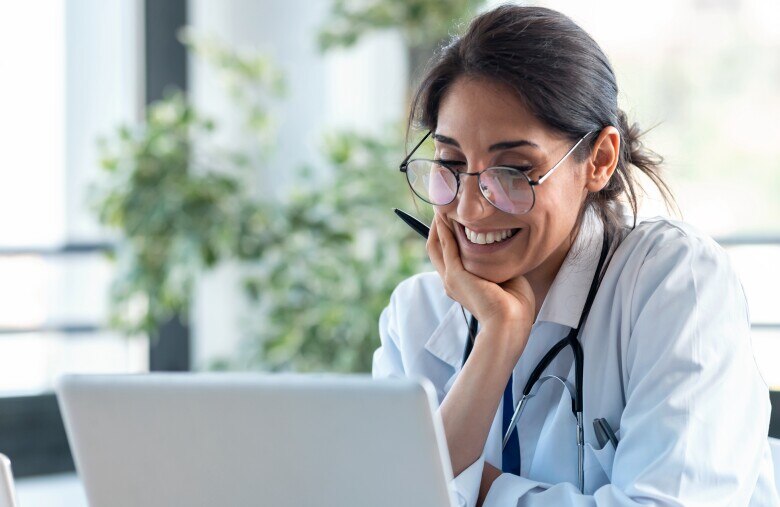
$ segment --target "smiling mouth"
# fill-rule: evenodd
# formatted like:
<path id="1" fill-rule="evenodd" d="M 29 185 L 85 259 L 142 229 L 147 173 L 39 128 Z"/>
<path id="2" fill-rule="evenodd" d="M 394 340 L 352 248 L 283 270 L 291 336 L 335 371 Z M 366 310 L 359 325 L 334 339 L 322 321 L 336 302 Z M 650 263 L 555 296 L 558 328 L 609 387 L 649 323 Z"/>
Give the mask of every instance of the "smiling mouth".
<path id="1" fill-rule="evenodd" d="M 497 231 L 492 231 L 485 233 L 477 233 L 464 226 L 463 227 L 466 239 L 471 243 L 482 245 L 497 243 L 503 242 L 513 237 L 517 232 L 521 230 L 520 228 L 499 230 Z"/>

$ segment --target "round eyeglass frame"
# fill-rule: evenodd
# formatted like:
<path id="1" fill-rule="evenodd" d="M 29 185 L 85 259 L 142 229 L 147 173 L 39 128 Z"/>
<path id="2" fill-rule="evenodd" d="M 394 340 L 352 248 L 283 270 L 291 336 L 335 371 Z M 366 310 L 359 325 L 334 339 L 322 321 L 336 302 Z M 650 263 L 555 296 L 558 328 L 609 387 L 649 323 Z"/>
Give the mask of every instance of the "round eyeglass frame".
<path id="1" fill-rule="evenodd" d="M 461 185 L 460 177 L 466 175 L 473 176 L 477 176 L 478 182 L 478 186 L 483 197 L 494 207 L 502 211 L 518 215 L 524 214 L 530 212 L 533 208 L 536 201 L 536 197 L 534 187 L 539 186 L 551 176 L 555 170 L 563 164 L 563 163 L 590 134 L 595 131 L 590 131 L 583 135 L 555 165 L 539 178 L 535 180 L 530 179 L 526 173 L 515 168 L 503 166 L 492 166 L 487 168 L 482 171 L 470 173 L 456 171 L 446 165 L 434 160 L 424 159 L 410 159 L 413 155 L 426 139 L 433 133 L 429 130 L 426 134 L 400 164 L 399 170 L 405 174 L 405 178 L 413 193 L 423 201 L 436 206 L 445 206 L 451 203 L 457 199 Z M 521 212 L 513 212 L 503 209 L 491 201 L 486 194 L 480 179 L 482 174 L 493 169 L 499 169 L 515 171 L 523 176 L 527 181 L 531 190 L 532 198 L 530 207 L 526 210 Z M 413 184 L 409 179 L 408 167 L 410 163 L 418 160 L 428 162 L 437 163 L 448 170 L 454 175 L 456 182 L 456 189 L 453 197 L 449 202 L 437 204 L 429 201 L 415 191 Z"/>

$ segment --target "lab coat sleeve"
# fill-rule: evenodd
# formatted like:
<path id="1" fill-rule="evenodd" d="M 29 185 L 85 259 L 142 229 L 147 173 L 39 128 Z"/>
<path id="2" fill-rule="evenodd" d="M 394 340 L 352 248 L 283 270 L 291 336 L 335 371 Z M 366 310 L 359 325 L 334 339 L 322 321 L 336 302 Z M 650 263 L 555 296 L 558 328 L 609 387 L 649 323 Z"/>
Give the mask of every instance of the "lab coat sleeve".
<path id="1" fill-rule="evenodd" d="M 373 378 L 400 378 L 407 377 L 407 373 L 402 356 L 398 321 L 398 310 L 397 306 L 399 297 L 398 288 L 393 294 L 388 305 L 381 314 L 379 322 L 380 346 L 373 354 L 372 374 Z M 477 499 L 484 465 L 484 452 L 479 458 L 456 477 L 450 481 L 449 486 L 458 507 L 475 507 Z"/>
<path id="2" fill-rule="evenodd" d="M 452 492 L 458 507 L 475 507 L 477 502 L 485 461 L 484 452 L 479 458 L 465 469 L 456 477 L 450 481 L 449 487 Z"/>
<path id="3" fill-rule="evenodd" d="M 760 471 L 762 452 L 766 442 L 769 407 L 767 390 L 757 370 L 751 350 L 747 309 L 742 289 L 724 252 L 713 242 L 680 233 L 650 251 L 632 283 L 633 288 L 623 303 L 624 333 L 623 364 L 626 381 L 626 405 L 620 421 L 620 439 L 613 462 L 612 481 L 590 495 L 582 495 L 573 484 L 564 483 L 550 486 L 505 473 L 494 482 L 483 505 L 490 507 L 560 505 L 634 506 L 749 505 Z"/>

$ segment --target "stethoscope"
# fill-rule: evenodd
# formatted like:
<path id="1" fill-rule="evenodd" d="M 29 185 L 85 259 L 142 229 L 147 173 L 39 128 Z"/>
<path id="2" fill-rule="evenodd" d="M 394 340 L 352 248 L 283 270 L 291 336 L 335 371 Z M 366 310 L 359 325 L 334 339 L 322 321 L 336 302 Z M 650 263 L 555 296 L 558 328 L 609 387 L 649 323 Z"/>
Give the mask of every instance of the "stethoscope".
<path id="1" fill-rule="evenodd" d="M 515 427 L 529 400 L 537 394 L 542 385 L 551 380 L 559 382 L 569 393 L 572 399 L 572 411 L 576 419 L 576 423 L 578 454 L 578 485 L 581 493 L 584 493 L 584 434 L 583 411 L 583 372 L 584 356 L 582 346 L 579 340 L 579 333 L 586 320 L 600 284 L 602 271 L 604 267 L 609 249 L 608 235 L 605 231 L 599 260 L 579 322 L 576 328 L 572 328 L 566 337 L 562 339 L 549 349 L 533 370 L 522 392 L 523 394 L 514 412 L 502 441 L 502 449 L 505 448 Z M 542 376 L 543 372 L 566 346 L 571 346 L 575 362 L 575 378 L 574 386 L 561 376 L 553 375 Z M 469 332 L 464 357 L 464 364 L 472 351 L 479 322 L 472 316 L 469 323 Z"/>

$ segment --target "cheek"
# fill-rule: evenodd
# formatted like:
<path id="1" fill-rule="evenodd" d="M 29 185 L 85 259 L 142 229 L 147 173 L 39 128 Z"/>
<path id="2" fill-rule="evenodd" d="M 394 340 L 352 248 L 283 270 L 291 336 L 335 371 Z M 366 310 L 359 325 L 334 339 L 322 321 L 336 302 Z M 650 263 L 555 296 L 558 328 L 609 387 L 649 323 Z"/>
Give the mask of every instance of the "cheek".
<path id="1" fill-rule="evenodd" d="M 563 175 L 561 188 L 558 189 L 561 196 L 567 200 L 572 207 L 579 208 L 582 201 L 587 194 L 587 181 L 585 177 L 585 168 L 577 166 Z"/>
<path id="2" fill-rule="evenodd" d="M 453 214 L 456 210 L 457 206 L 455 201 L 447 205 L 439 206 L 433 206 L 434 213 L 444 219 L 449 223 L 449 216 L 453 216 Z"/>
<path id="3" fill-rule="evenodd" d="M 568 222 L 570 218 L 578 214 L 586 194 L 583 185 L 576 181 L 576 175 L 567 171 L 560 175 L 561 179 L 557 181 L 548 180 L 545 184 L 550 184 L 546 189 L 544 184 L 537 188 L 535 205 L 532 211 L 544 215 L 544 220 L 554 222 Z"/>
<path id="4" fill-rule="evenodd" d="M 572 210 L 576 216 L 577 205 L 569 201 L 568 197 L 555 194 L 538 200 L 533 210 L 525 216 L 529 230 L 522 247 L 527 252 L 528 260 L 532 263 L 538 263 L 545 259 L 568 232 Z"/>

